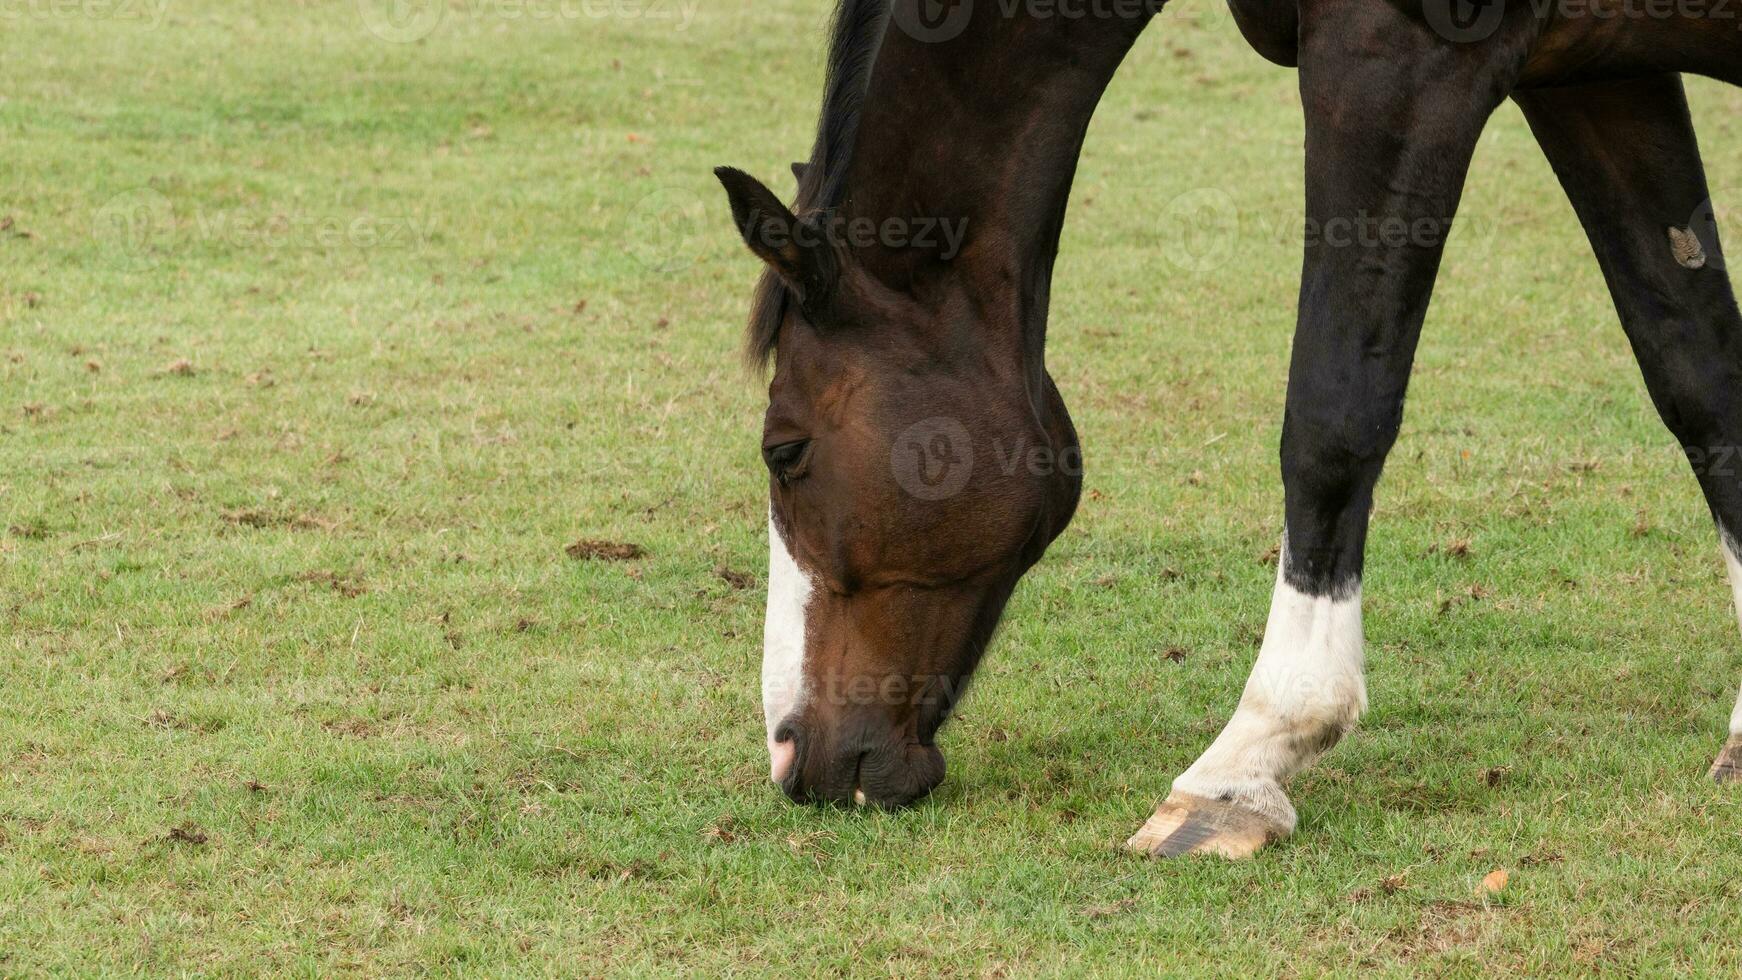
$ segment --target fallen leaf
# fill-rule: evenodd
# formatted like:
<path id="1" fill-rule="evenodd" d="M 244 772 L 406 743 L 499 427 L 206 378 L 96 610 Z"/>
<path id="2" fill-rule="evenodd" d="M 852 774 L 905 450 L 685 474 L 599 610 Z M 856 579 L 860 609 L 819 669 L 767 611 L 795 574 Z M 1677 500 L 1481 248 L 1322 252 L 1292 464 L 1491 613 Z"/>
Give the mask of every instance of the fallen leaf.
<path id="1" fill-rule="evenodd" d="M 1481 887 L 1484 892 L 1492 894 L 1497 894 L 1505 888 L 1509 880 L 1509 872 L 1504 869 L 1495 869 L 1482 878 Z"/>

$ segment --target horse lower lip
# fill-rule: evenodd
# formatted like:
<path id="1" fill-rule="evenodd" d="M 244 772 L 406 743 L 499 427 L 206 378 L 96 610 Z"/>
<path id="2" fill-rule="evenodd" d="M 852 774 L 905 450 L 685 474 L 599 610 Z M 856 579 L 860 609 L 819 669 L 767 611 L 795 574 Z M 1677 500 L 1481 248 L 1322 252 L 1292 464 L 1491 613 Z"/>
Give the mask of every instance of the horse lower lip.
<path id="1" fill-rule="evenodd" d="M 856 788 L 854 792 L 853 797 L 855 804 L 862 806 L 867 805 L 868 800 L 862 788 Z"/>

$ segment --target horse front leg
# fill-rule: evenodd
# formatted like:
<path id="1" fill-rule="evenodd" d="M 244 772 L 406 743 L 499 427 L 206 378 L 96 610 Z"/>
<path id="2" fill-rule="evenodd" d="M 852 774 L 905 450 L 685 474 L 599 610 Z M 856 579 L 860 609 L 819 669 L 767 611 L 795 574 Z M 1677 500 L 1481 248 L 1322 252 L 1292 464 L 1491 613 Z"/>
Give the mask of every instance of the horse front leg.
<path id="1" fill-rule="evenodd" d="M 1505 54 L 1503 33 L 1489 55 L 1441 41 L 1388 5 L 1331 2 L 1304 5 L 1300 78 L 1307 119 L 1307 246 L 1283 431 L 1282 467 L 1286 496 L 1285 540 L 1267 633 L 1236 713 L 1208 750 L 1173 783 L 1171 793 L 1126 847 L 1162 857 L 1204 852 L 1242 858 L 1295 830 L 1297 815 L 1284 789 L 1288 780 L 1347 733 L 1366 706 L 1361 605 L 1363 557 L 1374 488 L 1399 431 L 1412 361 L 1471 156 L 1486 120 L 1510 88 L 1520 58 Z"/>

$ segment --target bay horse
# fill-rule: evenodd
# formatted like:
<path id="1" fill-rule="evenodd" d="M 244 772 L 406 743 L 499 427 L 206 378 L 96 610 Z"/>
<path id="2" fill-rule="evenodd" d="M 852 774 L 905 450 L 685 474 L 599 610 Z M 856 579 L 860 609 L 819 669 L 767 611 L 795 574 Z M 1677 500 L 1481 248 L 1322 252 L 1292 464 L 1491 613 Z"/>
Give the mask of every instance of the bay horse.
<path id="1" fill-rule="evenodd" d="M 1077 434 L 1044 361 L 1050 282 L 1070 189 L 1089 120 L 1117 66 L 1160 7 L 1159 0 L 841 0 L 832 32 L 821 122 L 792 207 L 743 171 L 717 169 L 744 243 L 766 263 L 749 324 L 751 361 L 774 360 L 761 446 L 771 493 L 763 697 L 772 778 L 794 799 L 900 807 L 929 793 L 945 776 L 936 736 L 980 659 L 1017 581 L 1072 519 L 1082 485 Z M 1296 828 L 1286 782 L 1349 731 L 1366 705 L 1361 597 L 1364 553 L 1376 483 L 1400 429 L 1412 360 L 1474 150 L 1488 118 L 1509 97 L 1521 107 L 1588 233 L 1657 408 L 1690 459 L 1716 520 L 1742 620 L 1742 329 L 1680 73 L 1742 83 L 1742 30 L 1727 0 L 1230 0 L 1236 25 L 1261 56 L 1297 70 L 1304 112 L 1307 228 L 1366 227 L 1374 233 L 1307 236 L 1282 431 L 1283 542 L 1268 629 L 1236 713 L 1126 846 L 1143 854 L 1248 856 Z M 1722 783 L 1742 775 L 1742 702 L 1711 774 Z"/>

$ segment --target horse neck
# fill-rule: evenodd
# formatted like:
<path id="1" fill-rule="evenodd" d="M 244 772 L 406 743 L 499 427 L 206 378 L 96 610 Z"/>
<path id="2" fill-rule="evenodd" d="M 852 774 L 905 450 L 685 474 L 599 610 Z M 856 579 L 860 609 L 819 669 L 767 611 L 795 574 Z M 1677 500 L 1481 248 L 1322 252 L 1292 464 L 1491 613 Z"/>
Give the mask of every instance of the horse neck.
<path id="1" fill-rule="evenodd" d="M 1017 351 L 1024 374 L 1041 381 L 1051 275 L 1071 186 L 1089 121 L 1116 69 L 1160 3 L 1106 3 L 1104 9 L 1127 8 L 1124 15 L 1078 16 L 1034 16 L 1020 0 L 981 0 L 961 34 L 947 41 L 924 40 L 903 28 L 899 0 L 898 11 L 886 31 L 865 93 L 852 157 L 835 213 L 847 220 L 939 216 L 959 223 L 965 234 L 959 254 L 947 256 L 922 249 L 875 248 L 861 263 L 887 286 L 908 291 L 935 289 L 956 294 L 979 310 L 986 348 Z"/>

